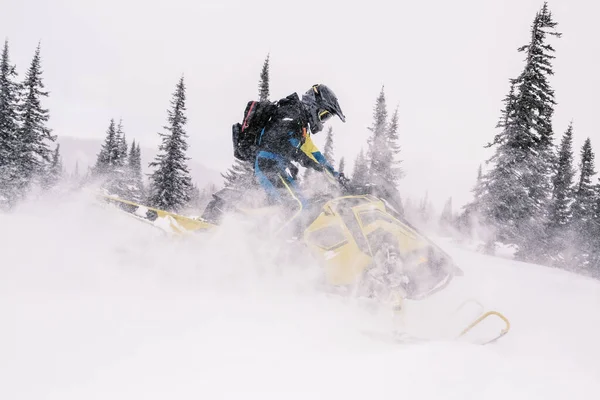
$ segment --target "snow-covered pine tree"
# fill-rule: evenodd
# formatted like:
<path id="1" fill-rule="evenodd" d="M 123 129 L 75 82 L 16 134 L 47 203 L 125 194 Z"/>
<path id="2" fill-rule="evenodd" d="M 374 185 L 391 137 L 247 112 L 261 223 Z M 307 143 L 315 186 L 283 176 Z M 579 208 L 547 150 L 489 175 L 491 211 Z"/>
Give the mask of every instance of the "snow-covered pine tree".
<path id="1" fill-rule="evenodd" d="M 431 218 L 433 213 L 432 210 L 432 206 L 428 195 L 428 191 L 427 190 L 423 198 L 421 199 L 418 210 L 418 216 L 421 222 L 424 223 L 428 223 Z"/>
<path id="2" fill-rule="evenodd" d="M 528 227 L 520 232 L 522 244 L 517 256 L 523 259 L 541 262 L 547 260 L 549 246 L 546 229 L 548 222 L 548 211 L 552 193 L 552 177 L 556 163 L 555 156 L 553 152 L 553 136 L 552 119 L 555 104 L 554 91 L 549 84 L 548 79 L 553 73 L 552 64 L 554 48 L 547 41 L 547 36 L 562 36 L 555 30 L 557 24 L 553 20 L 546 1 L 542 8 L 537 14 L 532 25 L 530 43 L 518 49 L 527 54 L 526 65 L 520 76 L 514 80 L 514 84 L 518 87 L 519 91 L 517 106 L 519 116 L 528 129 L 536 133 L 536 142 L 533 148 L 535 156 L 530 159 L 530 168 L 531 174 L 524 177 L 530 198 L 533 202 L 534 207 L 531 211 Z"/>
<path id="3" fill-rule="evenodd" d="M 398 112 L 398 105 L 392 115 L 387 134 L 388 134 L 388 144 L 391 154 L 391 163 L 390 168 L 387 174 L 386 180 L 392 183 L 395 188 L 404 176 L 404 172 L 401 166 L 402 161 L 398 157 L 401 150 L 399 143 L 399 138 L 398 131 L 399 125 L 398 121 L 399 117 Z"/>
<path id="4" fill-rule="evenodd" d="M 149 205 L 169 211 L 177 211 L 186 206 L 190 199 L 190 192 L 192 188 L 192 183 L 187 164 L 186 152 L 188 148 L 186 132 L 184 128 L 187 121 L 185 113 L 186 90 L 183 76 L 181 77 L 172 96 L 171 107 L 168 111 L 168 124 L 164 128 L 169 133 L 158 133 L 162 140 L 156 159 L 148 165 L 157 168 L 150 174 Z"/>
<path id="5" fill-rule="evenodd" d="M 96 162 L 93 170 L 94 176 L 105 176 L 112 173 L 117 157 L 118 159 L 119 150 L 116 129 L 114 120 L 112 117 L 107 129 L 105 139 L 97 156 Z"/>
<path id="6" fill-rule="evenodd" d="M 493 166 L 482 177 L 477 188 L 481 195 L 478 202 L 472 205 L 472 209 L 476 209 L 483 222 L 495 232 L 489 240 L 515 244 L 523 244 L 519 239 L 523 224 L 529 221 L 535 207 L 528 195 L 528 189 L 524 181 L 525 177 L 531 175 L 530 168 L 534 154 L 535 137 L 523 123 L 528 122 L 518 118 L 516 104 L 517 100 L 514 90 L 514 84 L 504 101 L 505 105 L 501 119 L 497 126 L 502 129 L 486 147 L 497 146 L 495 153 L 487 162 Z"/>
<path id="7" fill-rule="evenodd" d="M 380 92 L 376 100 L 373 113 L 373 122 L 372 126 L 368 128 L 372 133 L 368 140 L 368 146 L 367 157 L 369 168 L 369 181 L 379 184 L 386 181 L 387 175 L 392 162 L 391 151 L 388 144 L 388 135 L 386 100 L 383 85 Z"/>
<path id="8" fill-rule="evenodd" d="M 269 66 L 270 54 L 268 54 L 265 60 L 261 71 L 259 83 L 259 101 L 265 101 L 269 100 L 270 95 L 269 78 Z"/>
<path id="9" fill-rule="evenodd" d="M 193 213 L 197 213 L 204 208 L 203 200 L 200 189 L 194 182 L 190 191 L 190 199 L 188 203 L 187 208 Z"/>
<path id="10" fill-rule="evenodd" d="M 17 79 L 16 67 L 10 63 L 8 40 L 6 40 L 3 48 L 2 55 L 0 59 L 0 208 L 8 208 L 13 207 L 20 195 L 18 190 L 20 177 L 18 173 L 18 141 L 19 119 L 18 108 L 20 85 Z"/>
<path id="11" fill-rule="evenodd" d="M 446 228 L 450 227 L 453 223 L 454 215 L 453 217 L 452 202 L 452 197 L 450 197 L 446 202 L 443 209 L 442 213 L 440 217 L 440 224 L 442 228 Z"/>
<path id="12" fill-rule="evenodd" d="M 137 164 L 136 169 L 140 170 L 139 171 L 140 177 L 141 175 L 142 170 L 141 163 L 141 150 L 139 142 L 137 143 L 136 156 L 136 162 Z"/>
<path id="13" fill-rule="evenodd" d="M 131 201 L 138 202 L 142 202 L 144 198 L 144 187 L 142 177 L 141 154 L 139 143 L 136 144 L 135 139 L 134 139 L 130 148 L 127 164 L 128 178 L 128 197 Z"/>
<path id="14" fill-rule="evenodd" d="M 235 189 L 242 191 L 249 189 L 254 186 L 255 182 L 254 170 L 252 164 L 235 158 L 233 165 L 225 173 L 220 175 L 224 178 L 224 187 Z"/>
<path id="15" fill-rule="evenodd" d="M 97 156 L 96 163 L 92 170 L 94 178 L 100 180 L 102 188 L 106 189 L 110 193 L 119 197 L 129 199 L 128 187 L 129 183 L 127 163 L 127 146 L 125 137 L 121 120 L 117 127 L 112 117 L 107 129 L 105 139 Z"/>
<path id="16" fill-rule="evenodd" d="M 391 188 L 396 188 L 403 175 L 400 165 L 401 161 L 397 159 L 400 149 L 398 141 L 398 108 L 396 108 L 389 123 L 384 87 L 382 86 L 380 93 L 377 98 L 374 108 L 373 117 L 373 124 L 369 128 L 371 135 L 368 140 L 368 149 L 367 156 L 369 167 L 369 178 L 371 182 L 384 185 Z"/>
<path id="17" fill-rule="evenodd" d="M 483 177 L 482 165 L 480 164 L 478 168 L 476 182 L 471 191 L 473 195 L 473 200 L 462 207 L 462 212 L 456 220 L 456 226 L 458 230 L 468 237 L 472 237 L 476 234 L 479 238 L 484 233 L 479 229 L 481 221 L 485 221 L 484 215 L 485 216 L 490 214 L 484 209 L 485 203 L 483 199 L 484 197 L 485 187 Z M 487 244 L 490 247 L 487 249 L 490 254 L 493 254 L 495 245 L 493 240 L 489 240 Z"/>
<path id="18" fill-rule="evenodd" d="M 126 135 L 123 128 L 123 122 L 121 118 L 118 124 L 115 133 L 114 144 L 111 157 L 113 161 L 110 175 L 106 185 L 111 193 L 125 199 L 132 199 L 130 176 L 128 165 L 128 147 L 126 139 Z"/>
<path id="19" fill-rule="evenodd" d="M 124 166 L 127 164 L 128 156 L 128 147 L 125 133 L 123 129 L 123 122 L 121 119 L 117 127 L 116 135 L 117 145 L 117 150 L 118 155 L 115 164 L 119 166 Z"/>
<path id="20" fill-rule="evenodd" d="M 355 160 L 352 177 L 352 182 L 357 185 L 364 185 L 369 183 L 369 165 L 364 153 L 364 151 L 361 147 L 361 149 L 357 156 Z"/>
<path id="21" fill-rule="evenodd" d="M 344 173 L 345 167 L 345 157 L 341 157 L 340 162 L 339 160 L 338 172 L 340 173 Z"/>
<path id="22" fill-rule="evenodd" d="M 573 205 L 572 206 L 572 223 L 570 224 L 573 232 L 577 235 L 576 249 L 574 259 L 568 261 L 575 270 L 584 270 L 589 268 L 590 255 L 594 252 L 594 242 L 598 238 L 594 238 L 595 228 L 595 216 L 596 204 L 598 200 L 596 187 L 592 183 L 592 178 L 596 173 L 594 163 L 595 155 L 592 148 L 591 140 L 588 136 L 581 149 L 580 170 L 579 180 L 576 187 Z"/>
<path id="23" fill-rule="evenodd" d="M 126 163 L 125 164 L 129 170 L 135 172 L 137 169 L 135 165 L 137 160 L 136 161 L 137 155 L 137 146 L 134 138 L 131 142 L 131 146 L 129 146 L 129 150 L 126 155 L 127 159 Z"/>
<path id="24" fill-rule="evenodd" d="M 552 179 L 553 185 L 553 193 L 549 211 L 548 233 L 550 246 L 549 247 L 549 254 L 554 265 L 561 266 L 563 262 L 563 258 L 561 254 L 566 248 L 570 219 L 571 221 L 571 207 L 574 200 L 574 180 L 575 172 L 573 164 L 573 151 L 572 147 L 573 137 L 573 125 L 571 121 L 568 127 L 562 138 L 558 153 L 556 172 Z"/>
<path id="25" fill-rule="evenodd" d="M 45 178 L 42 182 L 43 187 L 46 189 L 50 189 L 54 187 L 62 180 L 63 176 L 63 166 L 62 159 L 60 155 L 60 144 L 57 144 L 53 153 L 50 165 L 47 171 Z"/>
<path id="26" fill-rule="evenodd" d="M 40 51 L 39 43 L 22 85 L 23 89 L 23 99 L 18 109 L 21 117 L 21 126 L 19 130 L 19 140 L 20 144 L 19 155 L 19 169 L 22 177 L 27 180 L 26 184 L 30 185 L 35 180 L 42 180 L 52 160 L 52 151 L 48 145 L 56 140 L 56 136 L 51 134 L 51 129 L 46 126 L 49 116 L 49 110 L 42 107 L 41 98 L 48 97 L 48 92 L 44 91 L 44 85 L 42 79 L 42 75 Z"/>
<path id="27" fill-rule="evenodd" d="M 376 100 L 373 113 L 373 124 L 369 128 L 371 135 L 368 140 L 368 150 L 367 154 L 368 170 L 368 183 L 375 185 L 375 189 L 374 194 L 384 196 L 389 202 L 393 203 L 399 213 L 403 213 L 402 206 L 402 200 L 397 188 L 398 181 L 401 177 L 401 170 L 398 169 L 397 161 L 394 156 L 399 149 L 397 142 L 397 112 L 395 126 L 390 127 L 387 120 L 388 116 L 384 89 L 383 85 L 380 92 Z"/>
<path id="28" fill-rule="evenodd" d="M 553 19 L 547 3 L 544 2 L 542 9 L 537 13 L 531 28 L 531 38 L 530 43 L 521 47 L 517 50 L 527 55 L 525 68 L 521 74 L 514 82 L 518 88 L 522 102 L 521 106 L 530 106 L 533 110 L 533 127 L 538 135 L 538 148 L 541 156 L 550 157 L 550 160 L 545 160 L 547 164 L 551 164 L 552 158 L 551 150 L 553 142 L 553 134 L 552 119 L 556 103 L 554 99 L 554 92 L 547 79 L 554 74 L 552 67 L 552 60 L 556 57 L 552 55 L 555 51 L 551 44 L 547 43 L 547 35 L 559 38 L 563 35 L 556 31 L 557 24 Z M 547 171 L 541 171 L 544 175 Z"/>
<path id="29" fill-rule="evenodd" d="M 550 222 L 551 226 L 560 228 L 566 226 L 570 219 L 571 215 L 571 207 L 573 200 L 573 187 L 575 172 L 573 164 L 573 151 L 572 147 L 573 139 L 573 125 L 571 121 L 567 130 L 564 134 L 559 148 L 557 170 L 553 178 L 553 200 L 550 210 Z"/>
<path id="30" fill-rule="evenodd" d="M 198 211 L 203 215 L 209 203 L 214 200 L 214 195 L 218 190 L 217 185 L 211 182 L 199 189 L 199 193 L 193 193 L 193 200 L 190 201 L 190 207 Z M 243 200 L 247 200 L 247 196 L 243 196 Z M 250 199 L 251 201 L 254 199 Z"/>
<path id="31" fill-rule="evenodd" d="M 537 14 L 532 25 L 530 43 L 517 49 L 527 54 L 524 70 L 516 79 L 511 79 L 511 90 L 506 98 L 502 118 L 497 126 L 503 130 L 486 147 L 497 146 L 496 152 L 488 162 L 494 165 L 482 180 L 486 189 L 483 203 L 487 220 L 494 226 L 499 240 L 517 245 L 519 249 L 516 254 L 519 259 L 540 262 L 546 259 L 548 246 L 546 232 L 549 204 L 551 197 L 551 176 L 556 163 L 552 148 L 552 127 L 551 120 L 554 104 L 554 92 L 548 84 L 548 76 L 553 74 L 551 64 L 553 47 L 545 42 L 548 35 L 561 36 L 554 29 L 557 24 L 553 21 L 546 3 Z"/>
<path id="32" fill-rule="evenodd" d="M 473 200 L 465 205 L 463 207 L 463 212 L 460 218 L 464 221 L 468 221 L 469 229 L 474 218 L 479 218 L 478 214 L 480 214 L 482 205 L 482 199 L 485 188 L 484 189 L 483 178 L 482 165 L 480 164 L 478 168 L 476 182 L 471 191 L 473 194 Z"/>
<path id="33" fill-rule="evenodd" d="M 323 150 L 323 155 L 328 162 L 332 165 L 333 165 L 335 164 L 334 155 L 334 153 L 333 130 L 331 126 L 329 126 L 328 129 Z"/>

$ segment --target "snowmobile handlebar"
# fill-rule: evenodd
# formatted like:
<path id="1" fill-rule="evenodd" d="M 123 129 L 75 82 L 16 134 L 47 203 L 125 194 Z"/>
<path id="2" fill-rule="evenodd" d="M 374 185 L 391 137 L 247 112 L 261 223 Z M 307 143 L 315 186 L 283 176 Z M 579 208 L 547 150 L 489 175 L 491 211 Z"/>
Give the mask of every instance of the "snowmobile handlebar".
<path id="1" fill-rule="evenodd" d="M 345 173 L 339 173 L 338 178 L 338 182 L 342 188 L 347 188 L 347 187 L 350 183 L 350 179 L 347 178 L 344 174 Z"/>

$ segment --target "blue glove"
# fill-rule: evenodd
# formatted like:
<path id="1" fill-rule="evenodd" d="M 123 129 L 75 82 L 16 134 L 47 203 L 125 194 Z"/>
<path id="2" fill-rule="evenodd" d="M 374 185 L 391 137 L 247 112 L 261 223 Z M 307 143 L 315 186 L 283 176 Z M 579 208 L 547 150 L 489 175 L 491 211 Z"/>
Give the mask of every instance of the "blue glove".
<path id="1" fill-rule="evenodd" d="M 340 177 L 339 176 L 339 172 L 335 171 L 335 169 L 331 166 L 328 164 L 325 165 L 325 166 L 330 173 L 336 178 Z"/>

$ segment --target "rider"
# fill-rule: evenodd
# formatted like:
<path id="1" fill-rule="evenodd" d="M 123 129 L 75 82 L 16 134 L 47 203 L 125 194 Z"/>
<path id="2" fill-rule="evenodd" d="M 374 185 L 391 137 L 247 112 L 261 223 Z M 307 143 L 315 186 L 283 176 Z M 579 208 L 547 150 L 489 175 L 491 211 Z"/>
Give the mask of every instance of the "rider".
<path id="1" fill-rule="evenodd" d="M 255 175 L 258 182 L 266 192 L 270 201 L 284 204 L 288 208 L 296 211 L 292 219 L 298 216 L 307 205 L 306 199 L 299 190 L 295 180 L 298 169 L 291 162 L 297 162 L 307 168 L 312 168 L 318 171 L 323 171 L 331 177 L 337 178 L 341 176 L 326 159 L 314 144 L 310 136 L 321 131 L 324 123 L 336 114 L 345 123 L 345 117 L 341 109 L 336 96 L 330 88 L 322 84 L 315 84 L 300 98 L 296 92 L 278 101 L 276 110 L 266 127 L 262 130 L 258 142 L 258 150 L 254 167 Z"/>

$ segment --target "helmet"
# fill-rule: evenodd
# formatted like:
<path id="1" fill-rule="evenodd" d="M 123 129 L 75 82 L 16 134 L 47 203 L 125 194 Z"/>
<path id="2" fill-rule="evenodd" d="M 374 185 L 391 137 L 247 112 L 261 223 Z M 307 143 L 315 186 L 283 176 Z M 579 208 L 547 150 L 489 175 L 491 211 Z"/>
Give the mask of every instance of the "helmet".
<path id="1" fill-rule="evenodd" d="M 312 133 L 317 133 L 323 129 L 323 123 L 334 115 L 337 115 L 345 123 L 345 117 L 340 107 L 335 93 L 328 87 L 322 84 L 314 84 L 302 97 L 302 102 L 305 106 L 309 115 L 309 121 Z"/>

